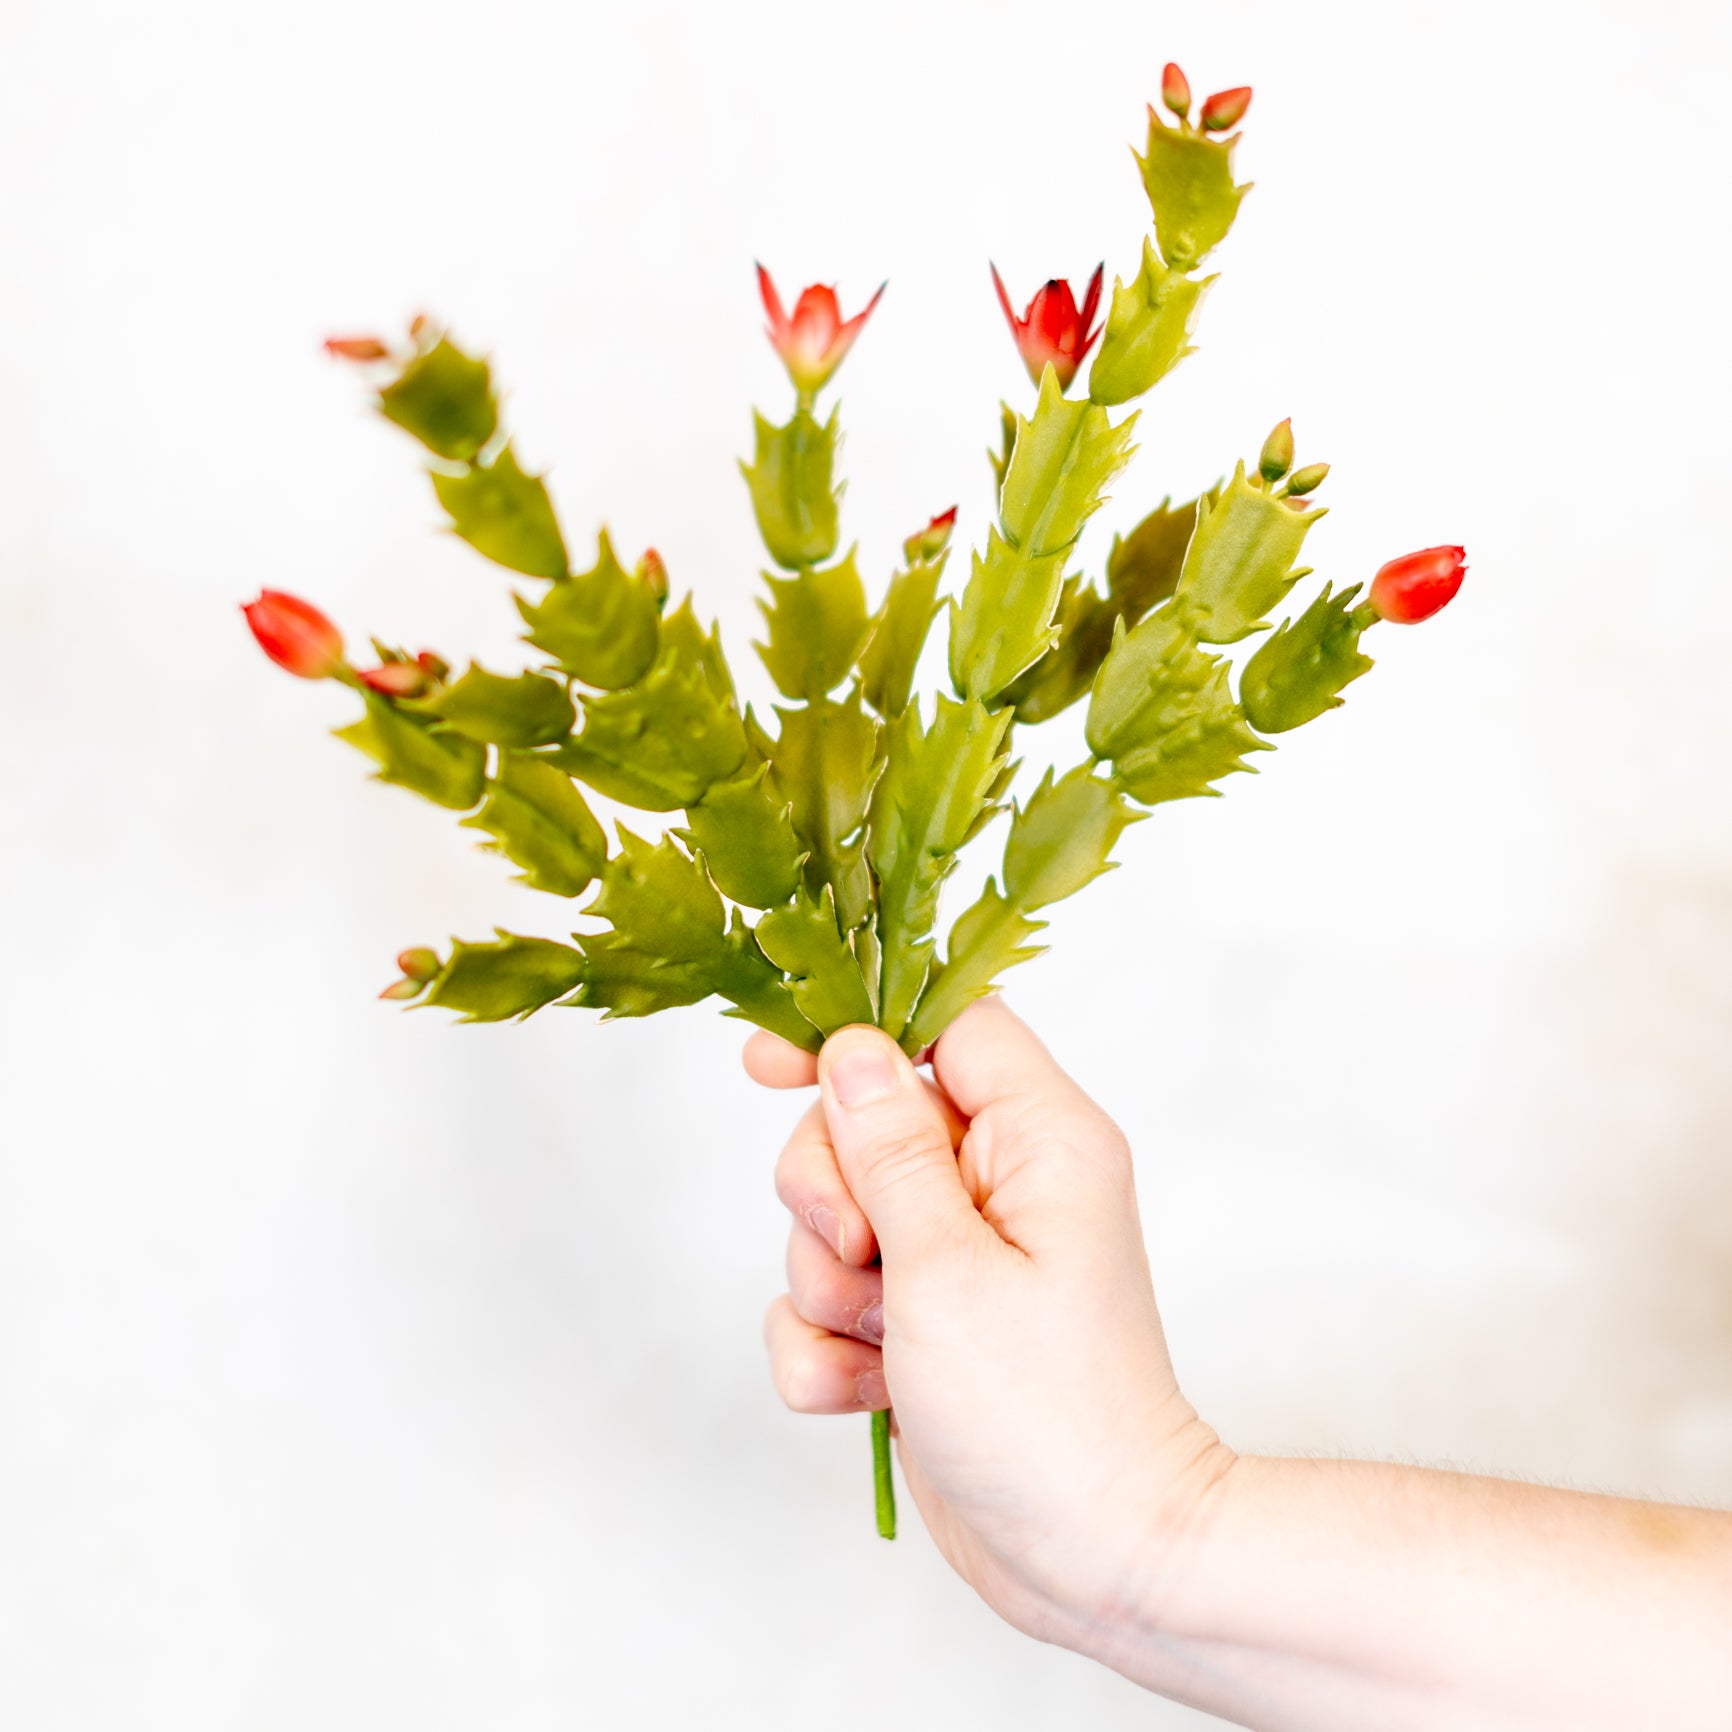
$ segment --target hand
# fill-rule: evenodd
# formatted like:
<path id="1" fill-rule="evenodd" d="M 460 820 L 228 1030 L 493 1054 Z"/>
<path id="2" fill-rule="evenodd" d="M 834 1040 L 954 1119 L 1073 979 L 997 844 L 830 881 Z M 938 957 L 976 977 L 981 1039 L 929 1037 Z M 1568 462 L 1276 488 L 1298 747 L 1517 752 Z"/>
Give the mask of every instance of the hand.
<path id="1" fill-rule="evenodd" d="M 802 1119 L 776 1167 L 777 1192 L 795 1217 L 788 1253 L 789 1294 L 773 1304 L 765 1325 L 774 1377 L 784 1401 L 801 1413 L 844 1413 L 894 1406 L 903 1474 L 924 1522 L 952 1566 L 1002 1615 L 1029 1633 L 1088 1651 L 1101 1648 L 1120 1609 L 1145 1602 L 1170 1537 L 1233 1459 L 1180 1394 L 1165 1345 L 1140 1229 L 1129 1150 L 1120 1131 L 1061 1070 L 1031 1032 L 995 997 L 975 1004 L 936 1043 L 929 1084 L 885 1033 L 861 1026 L 838 1031 L 816 1059 L 767 1034 L 754 1035 L 745 1052 L 748 1072 L 772 1088 L 819 1083 L 820 1099 Z"/>

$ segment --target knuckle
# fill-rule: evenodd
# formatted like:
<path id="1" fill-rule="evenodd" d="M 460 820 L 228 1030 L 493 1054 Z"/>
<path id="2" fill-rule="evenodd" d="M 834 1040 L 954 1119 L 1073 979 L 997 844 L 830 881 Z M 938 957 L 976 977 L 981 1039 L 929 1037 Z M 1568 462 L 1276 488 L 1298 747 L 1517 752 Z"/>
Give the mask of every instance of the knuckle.
<path id="1" fill-rule="evenodd" d="M 939 1126 L 922 1124 L 895 1127 L 876 1137 L 865 1153 L 865 1161 L 880 1191 L 916 1185 L 924 1181 L 938 1162 L 955 1160 L 947 1136 Z"/>

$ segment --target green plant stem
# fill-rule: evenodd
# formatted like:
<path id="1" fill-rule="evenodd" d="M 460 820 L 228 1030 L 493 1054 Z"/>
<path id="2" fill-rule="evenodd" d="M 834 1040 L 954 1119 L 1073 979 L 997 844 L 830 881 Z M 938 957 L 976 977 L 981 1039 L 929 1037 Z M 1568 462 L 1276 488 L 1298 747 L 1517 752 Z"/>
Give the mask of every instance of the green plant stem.
<path id="1" fill-rule="evenodd" d="M 883 1539 L 892 1540 L 896 1537 L 896 1507 L 891 1465 L 890 1432 L 890 1415 L 888 1409 L 871 1413 L 876 1522 L 878 1535 Z"/>

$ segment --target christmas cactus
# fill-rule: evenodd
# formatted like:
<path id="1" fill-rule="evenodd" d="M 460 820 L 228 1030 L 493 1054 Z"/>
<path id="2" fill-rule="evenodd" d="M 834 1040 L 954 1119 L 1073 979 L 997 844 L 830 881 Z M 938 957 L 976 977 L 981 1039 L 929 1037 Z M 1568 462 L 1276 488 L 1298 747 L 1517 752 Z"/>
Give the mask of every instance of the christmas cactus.
<path id="1" fill-rule="evenodd" d="M 686 599 L 671 607 L 667 570 L 653 549 L 628 565 L 602 530 L 591 560 L 574 563 L 542 479 L 521 467 L 502 424 L 491 369 L 422 317 L 399 346 L 370 336 L 331 339 L 332 355 L 377 372 L 377 409 L 427 448 L 434 491 L 455 533 L 490 561 L 530 581 L 513 595 L 536 665 L 505 673 L 374 643 L 376 665 L 355 667 L 331 621 L 304 600 L 268 590 L 244 611 L 260 646 L 291 674 L 350 685 L 362 712 L 337 735 L 375 762 L 377 776 L 451 810 L 538 891 L 584 905 L 570 943 L 512 933 L 403 951 L 385 998 L 447 1007 L 469 1022 L 521 1018 L 553 1004 L 633 1017 L 708 999 L 810 1051 L 842 1025 L 874 1022 L 916 1056 L 1012 966 L 1038 954 L 1043 911 L 1109 869 L 1120 834 L 1162 802 L 1213 794 L 1277 736 L 1322 716 L 1371 665 L 1360 640 L 1378 620 L 1413 624 L 1447 604 L 1463 578 L 1462 549 L 1440 546 L 1390 561 L 1369 585 L 1322 592 L 1270 630 L 1296 584 L 1328 464 L 1299 463 L 1286 420 L 1218 486 L 1179 505 L 1165 499 L 1109 549 L 1100 585 L 1073 568 L 1080 533 L 1133 453 L 1134 403 L 1186 357 L 1211 255 L 1230 231 L 1247 188 L 1234 180 L 1233 156 L 1250 89 L 1224 90 L 1193 109 L 1187 80 L 1169 65 L 1138 162 L 1154 218 L 1134 274 L 1115 281 L 1100 324 L 1101 270 L 1078 301 L 1067 281 L 1047 281 L 1019 316 L 995 267 L 991 279 L 1036 393 L 1028 414 L 1004 407 L 994 467 L 997 515 L 949 599 L 941 599 L 955 509 L 913 532 L 875 607 L 841 531 L 837 411 L 817 401 L 868 322 L 878 295 L 846 322 L 831 288 L 807 287 L 789 311 L 761 266 L 759 290 L 795 399 L 785 422 L 757 415 L 745 482 L 770 561 L 760 658 L 781 700 L 764 713 L 743 702 L 719 640 Z M 1021 733 L 1086 700 L 1086 759 L 1011 801 Z M 963 846 L 1007 812 L 1001 868 L 939 938 L 939 894 Z M 914 689 L 924 645 L 945 612 L 950 690 L 923 700 Z M 587 796 L 674 819 L 652 838 L 618 823 L 612 841 Z M 880 1531 L 893 1533 L 886 1415 L 874 1415 Z M 1219 651 L 1265 634 L 1236 665 Z"/>

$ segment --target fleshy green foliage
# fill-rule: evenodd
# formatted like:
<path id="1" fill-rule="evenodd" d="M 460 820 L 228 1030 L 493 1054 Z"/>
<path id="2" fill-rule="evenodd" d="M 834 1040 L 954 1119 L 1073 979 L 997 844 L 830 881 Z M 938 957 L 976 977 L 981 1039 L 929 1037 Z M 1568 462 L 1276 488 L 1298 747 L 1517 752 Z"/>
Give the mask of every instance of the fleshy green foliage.
<path id="1" fill-rule="evenodd" d="M 784 427 L 777 427 L 755 414 L 755 459 L 751 465 L 742 464 L 762 537 L 774 561 L 788 569 L 799 570 L 831 558 L 838 544 L 840 490 L 831 488 L 836 441 L 836 415 L 822 425 L 802 407 Z"/>
<path id="2" fill-rule="evenodd" d="M 870 629 L 864 587 L 857 570 L 852 549 L 836 565 L 823 569 L 809 568 L 788 579 L 765 575 L 772 597 L 760 603 L 768 627 L 769 641 L 757 649 L 778 690 L 786 697 L 808 701 L 825 696 L 851 674 Z"/>
<path id="3" fill-rule="evenodd" d="M 569 776 L 540 760 L 508 751 L 502 753 L 497 771 L 487 782 L 481 810 L 461 822 L 495 838 L 491 846 L 522 869 L 522 881 L 539 890 L 566 897 L 579 896 L 600 872 L 608 856 L 606 835 Z"/>
<path id="4" fill-rule="evenodd" d="M 462 1022 L 486 1022 L 522 1018 L 572 992 L 585 978 L 585 960 L 580 952 L 567 945 L 535 937 L 521 937 L 497 928 L 497 943 L 454 941 L 453 952 L 429 985 L 424 1002 L 460 1012 Z"/>
<path id="5" fill-rule="evenodd" d="M 1123 404 L 1147 392 L 1191 351 L 1188 340 L 1196 309 L 1212 279 L 1198 280 L 1165 266 L 1151 239 L 1145 239 L 1141 272 L 1127 285 L 1115 279 L 1106 326 L 1089 375 L 1089 395 L 1099 405 Z"/>
<path id="6" fill-rule="evenodd" d="M 562 683 L 532 671 L 510 677 L 497 676 L 472 663 L 465 675 L 419 706 L 468 739 L 519 749 L 547 745 L 569 734 L 575 719 L 575 708 Z"/>
<path id="7" fill-rule="evenodd" d="M 757 942 L 769 960 L 789 975 L 792 994 L 802 1014 L 824 1035 L 850 1024 L 874 1022 L 874 1007 L 858 958 L 840 931 L 832 891 L 827 884 L 817 902 L 803 888 L 792 902 L 765 914 L 756 927 Z"/>
<path id="8" fill-rule="evenodd" d="M 508 445 L 486 466 L 472 465 L 459 475 L 430 472 L 437 499 L 451 518 L 454 532 L 487 558 L 507 568 L 534 577 L 561 579 L 567 575 L 568 559 L 561 533 L 542 478 L 524 473 Z"/>
<path id="9" fill-rule="evenodd" d="M 621 567 L 605 530 L 599 538 L 597 563 L 591 570 L 554 583 L 540 603 L 532 604 L 519 595 L 515 601 L 529 630 L 525 640 L 551 657 L 563 671 L 589 686 L 610 691 L 631 685 L 651 667 L 658 651 L 660 606 L 649 586 Z"/>
<path id="10" fill-rule="evenodd" d="M 367 712 L 360 721 L 333 731 L 339 737 L 376 761 L 378 780 L 407 788 L 434 803 L 453 810 L 467 811 L 480 801 L 485 767 L 485 748 L 459 734 L 405 713 L 387 700 L 369 692 L 363 694 Z"/>
<path id="11" fill-rule="evenodd" d="M 436 455 L 454 462 L 470 463 L 495 435 L 498 419 L 487 362 L 471 359 L 443 337 L 430 349 L 410 361 L 396 381 L 379 392 L 379 410 L 388 419 L 412 434 Z"/>
<path id="12" fill-rule="evenodd" d="M 1242 461 L 1214 506 L 1204 505 L 1185 557 L 1175 598 L 1195 622 L 1196 635 L 1204 642 L 1229 645 L 1267 626 L 1266 614 L 1278 606 L 1303 572 L 1293 569 L 1308 530 L 1325 513 L 1321 510 L 1303 511 L 1251 483 Z"/>
<path id="13" fill-rule="evenodd" d="M 917 999 L 929 967 L 940 884 L 990 798 L 1004 765 L 1003 745 L 1011 717 L 1009 709 L 990 711 L 978 701 L 955 702 L 940 695 L 932 728 L 924 728 L 918 705 L 911 705 L 888 730 L 888 759 L 873 796 L 867 846 L 878 889 L 877 932 L 882 953 L 880 1022 L 889 1032 L 899 1034 Z"/>
<path id="14" fill-rule="evenodd" d="M 1151 107 L 1145 153 L 1137 160 L 1154 215 L 1156 240 L 1167 266 L 1184 273 L 1193 269 L 1228 234 L 1249 185 L 1235 185 L 1232 176 L 1232 139 L 1221 140 L 1175 126 L 1166 126 Z"/>
<path id="15" fill-rule="evenodd" d="M 740 1013 L 800 1044 L 814 1046 L 817 1032 L 801 1015 L 790 990 L 737 915 L 731 923 L 700 856 L 687 854 L 671 838 L 652 845 L 620 827 L 621 851 L 607 865 L 600 892 L 586 912 L 610 923 L 608 932 L 579 937 L 587 962 L 579 1003 L 605 1010 L 611 1016 L 644 1015 L 718 995 L 728 999 Z"/>
<path id="16" fill-rule="evenodd" d="M 858 659 L 865 702 L 884 719 L 899 715 L 910 701 L 917 665 L 932 623 L 941 607 L 936 594 L 948 555 L 941 554 L 936 560 L 916 559 L 892 577 L 883 603 L 872 621 L 870 637 Z"/>
<path id="17" fill-rule="evenodd" d="M 1250 659 L 1241 677 L 1240 701 L 1248 722 L 1263 733 L 1287 732 L 1342 704 L 1341 689 L 1375 665 L 1358 648 L 1360 636 L 1371 619 L 1353 608 L 1360 585 L 1333 595 L 1328 585 L 1298 620 L 1283 622 Z"/>
<path id="18" fill-rule="evenodd" d="M 1099 404 L 1064 399 L 1051 368 L 1044 375 L 1034 417 L 1018 423 L 1016 440 L 1000 494 L 999 525 L 989 533 L 986 555 L 977 557 L 962 599 L 951 606 L 950 671 L 956 694 L 990 702 L 1050 647 L 1065 563 L 1086 520 L 1103 502 L 1105 487 L 1129 458 L 1134 415 L 1114 425 Z"/>
<path id="19" fill-rule="evenodd" d="M 573 946 L 509 934 L 438 957 L 412 949 L 387 997 L 446 1005 L 474 1021 L 521 1016 L 554 1001 L 635 1017 L 720 996 L 739 1015 L 813 1051 L 838 1026 L 873 1020 L 918 1053 L 1010 967 L 1038 953 L 1043 911 L 1109 870 L 1123 831 L 1163 802 L 1210 794 L 1277 735 L 1340 705 L 1342 688 L 1372 665 L 1358 647 L 1371 610 L 1328 589 L 1243 661 L 1236 700 L 1226 647 L 1262 631 L 1304 573 L 1296 564 L 1319 511 L 1300 507 L 1328 466 L 1298 468 L 1288 421 L 1221 488 L 1149 511 L 1092 572 L 1079 556 L 1082 533 L 1132 452 L 1133 413 L 1123 411 L 1189 354 L 1193 321 L 1210 282 L 1199 266 L 1230 230 L 1246 189 L 1232 180 L 1232 141 L 1152 119 L 1140 166 L 1155 218 L 1133 278 L 1116 282 L 1084 398 L 1067 398 L 1049 366 L 1027 418 L 1006 406 L 993 452 L 996 516 L 948 609 L 948 666 L 954 693 L 921 704 L 915 677 L 940 601 L 952 512 L 915 534 L 882 590 L 840 541 L 837 412 L 818 418 L 815 390 L 800 391 L 785 425 L 755 415 L 753 459 L 741 465 L 770 561 L 761 658 L 779 696 L 772 733 L 741 702 L 718 636 L 684 603 L 665 610 L 666 570 L 657 557 L 629 572 L 602 531 L 593 567 L 574 576 L 545 485 L 519 467 L 499 418 L 488 364 L 428 339 L 379 395 L 379 408 L 442 459 L 432 482 L 456 532 L 497 564 L 548 582 L 545 592 L 515 598 L 539 666 L 509 677 L 474 667 L 452 681 L 442 659 L 379 646 L 418 697 L 387 700 L 346 669 L 366 712 L 339 735 L 375 759 L 379 775 L 457 812 L 536 889 L 568 899 L 593 891 Z M 1047 770 L 1005 827 L 1001 867 L 940 943 L 940 897 L 963 849 L 1011 805 L 1013 734 L 1086 700 L 1087 763 Z M 617 849 L 575 782 L 624 805 L 673 816 L 659 841 L 617 825 Z"/>

